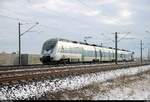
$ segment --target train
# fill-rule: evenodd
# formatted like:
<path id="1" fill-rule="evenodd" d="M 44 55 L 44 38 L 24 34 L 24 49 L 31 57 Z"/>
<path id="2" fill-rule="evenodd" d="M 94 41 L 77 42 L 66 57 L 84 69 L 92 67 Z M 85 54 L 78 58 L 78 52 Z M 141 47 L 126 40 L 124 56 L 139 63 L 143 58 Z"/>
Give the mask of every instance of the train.
<path id="1" fill-rule="evenodd" d="M 41 55 L 40 60 L 44 65 L 55 63 L 69 63 L 92 62 L 114 62 L 115 60 L 115 48 L 110 47 L 106 47 L 94 44 L 90 44 L 78 41 L 74 41 L 60 38 L 53 38 L 44 42 L 43 46 L 42 47 Z M 118 61 L 133 61 L 134 59 L 134 52 L 122 49 L 117 49 L 117 57 Z"/>

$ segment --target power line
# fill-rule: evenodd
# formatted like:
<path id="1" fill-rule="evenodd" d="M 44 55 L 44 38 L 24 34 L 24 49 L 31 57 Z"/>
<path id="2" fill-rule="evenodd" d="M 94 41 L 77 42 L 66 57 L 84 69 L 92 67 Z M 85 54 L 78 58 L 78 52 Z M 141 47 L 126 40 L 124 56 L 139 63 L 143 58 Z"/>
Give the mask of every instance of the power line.
<path id="1" fill-rule="evenodd" d="M 18 62 L 19 60 L 19 65 L 21 65 L 21 36 L 22 36 L 33 28 L 40 23 L 38 23 L 38 22 L 34 25 L 25 31 L 26 32 L 21 33 L 21 25 L 22 25 L 24 24 L 19 22 L 18 25 L 18 33 L 19 37 L 18 35 L 19 41 L 19 58 Z"/>
<path id="2" fill-rule="evenodd" d="M 3 15 L 0 15 L 0 16 L 5 17 L 7 17 L 9 19 L 19 21 L 28 21 L 26 20 L 17 18 Z M 69 15 L 68 17 L 72 19 L 73 22 L 75 20 L 75 18 Z M 58 15 L 56 12 L 52 11 L 52 15 L 53 13 L 55 16 L 59 16 Z M 20 15 L 21 13 L 18 14 L 18 12 L 11 11 L 15 14 Z M 44 7 L 45 8 L 49 10 L 48 8 Z M 55 29 L 57 28 L 52 27 Z M 48 16 L 50 15 L 45 15 Z M 80 21 L 79 23 L 81 23 Z M 65 15 L 66 17 L 66 14 Z M 34 21 L 34 23 L 35 23 L 35 22 Z M 69 21 L 69 23 L 70 23 L 70 22 Z"/>
<path id="3" fill-rule="evenodd" d="M 5 17 L 12 20 L 21 21 L 25 21 L 24 24 L 32 24 L 36 22 L 30 23 L 32 22 L 26 22 L 27 20 L 22 19 L 14 17 L 4 15 L 0 14 L 1 17 Z M 41 24 L 38 26 L 42 26 L 46 28 L 51 28 L 56 29 L 58 28 L 51 27 L 45 26 L 47 25 L 41 25 Z"/>
<path id="4" fill-rule="evenodd" d="M 18 15 L 24 15 L 26 17 L 28 16 L 26 15 L 22 12 L 18 12 L 11 9 L 5 8 L 6 9 L 2 8 L 1 9 L 0 11 L 3 11 L 15 14 L 16 15 L 20 14 Z"/>
<path id="5" fill-rule="evenodd" d="M 118 42 L 119 42 L 127 36 L 128 36 L 130 32 L 128 32 L 128 33 L 118 40 Z"/>
<path id="6" fill-rule="evenodd" d="M 12 20 L 21 21 L 28 22 L 32 22 L 34 21 L 31 21 L 23 19 L 18 18 L 5 15 L 1 14 L 0 15 L 2 17 L 7 18 Z M 34 23 L 35 23 L 36 22 L 34 22 Z"/>
<path id="7" fill-rule="evenodd" d="M 102 36 L 103 34 L 103 36 L 108 38 L 108 40 L 111 40 L 112 42 L 116 42 L 109 37 L 104 35 L 104 33 L 101 33 Z"/>
<path id="8" fill-rule="evenodd" d="M 16 20 L 19 21 L 21 19 L 17 18 L 16 18 L 4 15 L 0 14 L 1 17 L 5 17 L 12 20 Z"/>
<path id="9" fill-rule="evenodd" d="M 23 24 L 35 24 L 35 22 L 31 23 L 32 22 L 26 22 L 27 20 L 17 18 L 13 17 L 0 14 L 1 17 L 5 17 L 12 20 L 19 21 L 24 21 Z M 58 31 L 58 28 L 50 27 L 43 25 L 40 24 L 39 26 L 42 26 L 48 29 L 49 28 L 57 29 Z"/>
<path id="10" fill-rule="evenodd" d="M 36 26 L 37 26 L 38 23 L 39 25 L 38 21 L 37 23 L 24 32 L 19 35 L 21 36 L 25 34 L 25 33 L 30 31 L 30 30 Z"/>
<path id="11" fill-rule="evenodd" d="M 47 26 L 48 25 L 39 24 L 39 26 L 40 26 L 47 29 L 48 30 L 53 30 L 58 31 L 58 30 L 62 32 L 62 29 L 61 29 L 57 27 Z"/>
<path id="12" fill-rule="evenodd" d="M 80 0 L 76 0 L 85 7 L 93 11 L 96 11 L 94 10 L 96 9 L 92 8 Z M 101 15 L 101 17 L 108 17 L 110 16 Z M 112 19 L 117 20 L 118 20 L 120 19 L 114 18 Z M 97 16 L 98 16 L 98 15 L 97 14 Z"/>
<path id="13" fill-rule="evenodd" d="M 80 3 L 81 4 L 87 8 L 91 10 L 93 10 L 93 8 L 91 8 L 91 7 L 80 0 L 78 0 Z"/>
<path id="14" fill-rule="evenodd" d="M 118 32 L 115 32 L 115 62 L 117 65 L 118 61 L 118 51 L 117 53 L 118 47 L 118 42 L 125 38 L 129 33 L 129 32 L 119 40 L 118 39 L 118 34 L 122 34 Z M 113 32 L 113 34 L 114 34 L 114 33 Z"/>

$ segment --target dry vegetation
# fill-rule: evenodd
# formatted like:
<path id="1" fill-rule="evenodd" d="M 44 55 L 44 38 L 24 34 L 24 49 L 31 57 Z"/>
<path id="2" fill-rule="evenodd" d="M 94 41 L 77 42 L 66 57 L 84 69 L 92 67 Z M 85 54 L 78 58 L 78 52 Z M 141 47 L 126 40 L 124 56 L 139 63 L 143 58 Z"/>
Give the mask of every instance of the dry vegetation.
<path id="1" fill-rule="evenodd" d="M 148 71 L 146 72 L 132 76 L 123 76 L 119 78 L 113 80 L 109 80 L 105 82 L 101 83 L 93 83 L 87 86 L 80 88 L 82 89 L 72 90 L 67 90 L 67 89 L 64 91 L 60 91 L 56 93 L 49 93 L 44 97 L 40 98 L 43 100 L 92 100 L 94 96 L 95 96 L 99 93 L 103 94 L 110 91 L 111 90 L 118 87 L 122 89 L 124 88 L 122 87 L 129 87 L 134 83 L 141 80 L 145 79 L 146 74 L 147 75 L 150 75 L 150 71 Z M 128 93 L 129 96 L 133 94 L 133 90 Z"/>

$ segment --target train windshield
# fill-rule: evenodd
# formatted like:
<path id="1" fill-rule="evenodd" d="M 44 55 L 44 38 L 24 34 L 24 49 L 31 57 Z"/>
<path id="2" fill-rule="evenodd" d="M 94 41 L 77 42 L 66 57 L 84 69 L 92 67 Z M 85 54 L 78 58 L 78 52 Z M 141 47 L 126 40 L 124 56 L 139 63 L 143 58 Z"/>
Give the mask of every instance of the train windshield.
<path id="1" fill-rule="evenodd" d="M 44 50 L 48 51 L 54 48 L 57 42 L 57 40 L 55 39 L 51 39 L 53 40 L 46 41 L 43 46 L 43 52 Z"/>

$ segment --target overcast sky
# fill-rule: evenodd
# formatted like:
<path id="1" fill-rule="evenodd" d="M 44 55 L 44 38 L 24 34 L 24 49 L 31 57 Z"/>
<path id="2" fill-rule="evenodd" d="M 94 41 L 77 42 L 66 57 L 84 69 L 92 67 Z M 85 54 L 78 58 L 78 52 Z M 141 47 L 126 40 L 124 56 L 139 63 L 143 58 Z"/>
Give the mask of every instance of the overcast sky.
<path id="1" fill-rule="evenodd" d="M 42 45 L 47 39 L 54 38 L 63 38 L 72 40 L 83 41 L 85 36 L 92 36 L 92 38 L 87 40 L 90 43 L 101 44 L 102 42 L 104 46 L 109 46 L 114 47 L 114 42 L 111 41 L 115 38 L 113 33 L 118 32 L 122 33 L 118 35 L 119 39 L 125 36 L 125 38 L 135 38 L 133 39 L 122 39 L 118 44 L 119 48 L 126 49 L 133 51 L 138 55 L 140 54 L 140 40 L 143 40 L 144 46 L 143 44 L 145 56 L 146 56 L 148 51 L 146 50 L 149 48 L 150 40 L 149 42 L 150 37 L 150 33 L 147 33 L 144 31 L 149 30 L 150 32 L 150 0 L 0 0 L 0 52 L 4 51 L 9 53 L 18 51 L 18 24 L 19 20 L 24 25 L 21 25 L 21 31 L 22 33 L 32 26 L 33 26 L 36 21 L 40 23 L 29 32 L 25 33 L 22 37 L 22 53 L 33 53 L 40 54 Z M 127 35 L 127 32 L 131 33 Z"/>

